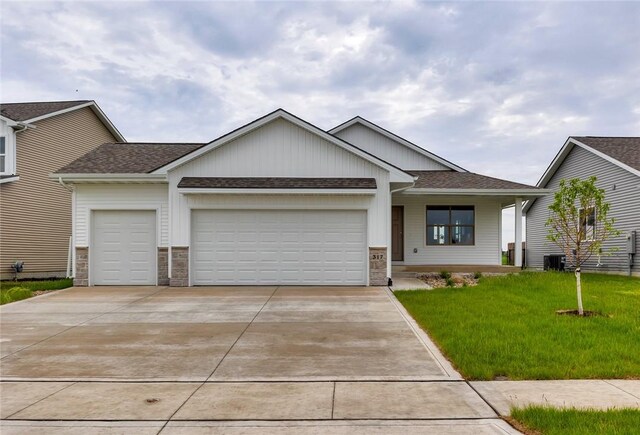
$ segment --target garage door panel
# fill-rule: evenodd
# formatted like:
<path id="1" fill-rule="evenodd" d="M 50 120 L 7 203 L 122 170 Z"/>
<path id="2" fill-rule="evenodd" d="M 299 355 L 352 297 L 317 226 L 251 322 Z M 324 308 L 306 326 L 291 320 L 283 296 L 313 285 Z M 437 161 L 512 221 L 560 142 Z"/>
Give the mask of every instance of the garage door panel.
<path id="1" fill-rule="evenodd" d="M 93 211 L 92 240 L 92 245 L 90 249 L 91 281 L 93 285 L 154 285 L 156 281 L 156 228 L 154 211 L 135 211 Z"/>
<path id="2" fill-rule="evenodd" d="M 301 284 L 305 285 L 340 284 L 362 285 L 366 283 L 366 211 L 314 211 L 292 210 L 269 211 L 259 210 L 194 210 L 192 220 L 193 225 L 192 248 L 192 276 L 194 285 L 237 284 Z"/>

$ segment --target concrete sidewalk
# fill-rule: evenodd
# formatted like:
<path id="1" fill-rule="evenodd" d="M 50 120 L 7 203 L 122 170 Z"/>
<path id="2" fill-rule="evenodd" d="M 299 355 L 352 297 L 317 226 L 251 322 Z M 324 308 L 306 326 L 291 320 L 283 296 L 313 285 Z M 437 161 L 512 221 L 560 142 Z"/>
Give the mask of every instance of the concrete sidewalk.
<path id="1" fill-rule="evenodd" d="M 549 381 L 498 381 L 470 382 L 471 386 L 502 416 L 509 416 L 511 407 L 524 407 L 528 405 L 536 405 L 558 407 L 569 407 L 598 409 L 619 408 L 633 408 L 640 409 L 640 380 L 551 380 Z"/>

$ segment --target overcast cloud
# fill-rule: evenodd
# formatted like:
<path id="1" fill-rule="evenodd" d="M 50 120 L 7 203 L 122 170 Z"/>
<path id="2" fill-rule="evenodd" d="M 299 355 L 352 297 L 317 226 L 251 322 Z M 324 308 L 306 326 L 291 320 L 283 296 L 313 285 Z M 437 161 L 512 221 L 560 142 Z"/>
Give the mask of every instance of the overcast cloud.
<path id="1" fill-rule="evenodd" d="M 280 106 L 326 130 L 358 114 L 473 172 L 535 184 L 568 135 L 640 135 L 640 3 L 474 3 L 363 2 L 317 3 L 101 2 L 40 3 L 3 1 L 1 6 L 1 98 L 3 102 L 40 100 L 95 99 L 129 141 L 208 141 Z M 512 219 L 507 219 L 505 240 L 512 240 Z"/>

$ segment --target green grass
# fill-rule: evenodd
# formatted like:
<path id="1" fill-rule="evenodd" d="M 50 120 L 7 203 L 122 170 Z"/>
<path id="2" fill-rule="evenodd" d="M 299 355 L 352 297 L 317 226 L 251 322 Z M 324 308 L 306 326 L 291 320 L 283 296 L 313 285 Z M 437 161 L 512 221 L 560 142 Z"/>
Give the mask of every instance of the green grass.
<path id="1" fill-rule="evenodd" d="M 42 291 L 64 289 L 73 285 L 73 279 L 59 279 L 57 280 L 27 281 L 0 281 L 0 305 L 32 297 L 34 291 Z"/>
<path id="2" fill-rule="evenodd" d="M 575 278 L 571 273 L 546 272 L 481 278 L 478 286 L 465 288 L 396 292 L 396 296 L 416 320 L 430 335 L 445 354 L 467 379 L 489 380 L 501 377 L 516 379 L 640 378 L 640 279 L 610 275 L 583 274 L 583 297 L 585 309 L 597 311 L 603 315 L 592 317 L 563 316 L 555 314 L 555 310 L 576 308 Z"/>
<path id="3" fill-rule="evenodd" d="M 502 265 L 508 265 L 508 255 L 504 253 L 502 255 Z"/>
<path id="4" fill-rule="evenodd" d="M 634 434 L 640 433 L 640 409 L 614 409 L 603 411 L 590 410 L 560 409 L 535 406 L 519 409 L 513 409 L 510 417 L 523 426 L 518 428 L 532 434 L 537 433 L 547 435 L 609 434 L 613 435 Z"/>

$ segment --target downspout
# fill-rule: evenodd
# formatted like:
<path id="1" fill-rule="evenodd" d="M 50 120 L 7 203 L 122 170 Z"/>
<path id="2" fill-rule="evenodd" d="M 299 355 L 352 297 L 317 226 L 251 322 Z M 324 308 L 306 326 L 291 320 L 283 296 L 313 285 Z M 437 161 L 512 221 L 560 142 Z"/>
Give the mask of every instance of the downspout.
<path id="1" fill-rule="evenodd" d="M 73 277 L 74 273 L 74 266 L 73 233 L 69 238 L 68 248 L 67 263 L 66 277 L 68 278 Z M 63 179 L 59 175 L 58 180 L 59 184 L 66 190 L 73 194 L 74 190 L 73 188 L 64 183 Z M 72 225 L 75 225 L 75 216 L 72 216 Z M 72 210 L 75 210 L 75 208 L 72 203 Z M 74 230 L 72 227 L 72 234 Z M 73 197 L 71 201 L 74 201 Z"/>

